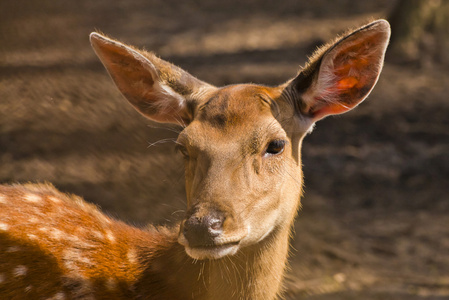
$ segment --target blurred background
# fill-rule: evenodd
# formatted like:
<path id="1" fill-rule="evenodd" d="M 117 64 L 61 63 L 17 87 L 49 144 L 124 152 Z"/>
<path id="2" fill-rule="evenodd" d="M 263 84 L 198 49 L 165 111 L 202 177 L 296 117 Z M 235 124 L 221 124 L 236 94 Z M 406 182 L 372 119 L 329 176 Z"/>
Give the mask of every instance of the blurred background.
<path id="1" fill-rule="evenodd" d="M 121 1 L 91 0 L 17 0 L 0 2 L 0 183 L 51 182 L 62 191 L 77 194 L 98 205 L 111 216 L 139 226 L 149 223 L 170 224 L 181 217 L 184 209 L 184 185 L 182 161 L 174 152 L 175 133 L 147 121 L 131 108 L 118 92 L 89 45 L 88 34 L 97 29 L 124 42 L 151 50 L 203 80 L 219 86 L 233 83 L 250 82 L 272 85 L 281 83 L 293 77 L 316 47 L 348 29 L 362 25 L 369 19 L 386 18 L 392 22 L 393 36 L 383 73 L 371 96 L 353 112 L 321 121 L 304 143 L 303 158 L 306 185 L 303 206 L 296 223 L 290 268 L 286 281 L 286 299 L 366 299 L 449 300 L 449 26 L 449 1 L 423 0 L 394 1 L 390 0 L 363 1 L 335 0 L 300 1 L 296 0 L 274 1 L 240 0 L 215 1 L 137 0 Z"/>

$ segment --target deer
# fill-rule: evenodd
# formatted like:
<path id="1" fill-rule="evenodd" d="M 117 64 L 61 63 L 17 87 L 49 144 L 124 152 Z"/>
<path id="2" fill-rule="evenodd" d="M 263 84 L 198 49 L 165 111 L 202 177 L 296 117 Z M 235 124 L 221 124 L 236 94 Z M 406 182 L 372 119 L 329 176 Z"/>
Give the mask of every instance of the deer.
<path id="1" fill-rule="evenodd" d="M 97 207 L 74 195 L 62 193 L 50 184 L 4 184 L 0 186 L 0 299 L 7 299 L 227 299 L 280 299 L 284 293 L 283 280 L 287 264 L 294 220 L 300 207 L 303 188 L 302 162 L 300 152 L 303 140 L 317 121 L 327 116 L 344 113 L 357 106 L 368 96 L 378 80 L 390 35 L 390 26 L 386 20 L 377 20 L 356 29 L 318 49 L 295 77 L 277 86 L 239 84 L 217 87 L 202 81 L 152 53 L 125 44 L 96 32 L 90 34 L 91 45 L 117 87 L 130 104 L 147 119 L 169 126 L 176 125 L 181 129 L 175 146 L 185 162 L 186 210 L 184 218 L 172 225 L 138 228 L 107 216 Z"/>

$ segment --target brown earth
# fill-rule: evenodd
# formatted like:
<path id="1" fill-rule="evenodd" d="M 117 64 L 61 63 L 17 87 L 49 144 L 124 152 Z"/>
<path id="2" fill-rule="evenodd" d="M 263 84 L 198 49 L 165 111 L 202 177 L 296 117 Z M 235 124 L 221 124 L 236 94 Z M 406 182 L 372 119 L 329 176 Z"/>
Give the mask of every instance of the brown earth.
<path id="1" fill-rule="evenodd" d="M 64 191 L 78 194 L 95 203 L 112 216 L 139 225 L 149 222 L 169 223 L 181 216 L 184 208 L 183 173 L 180 159 L 173 153 L 175 132 L 158 127 L 141 117 L 122 99 L 91 49 L 87 37 L 95 28 L 123 41 L 152 50 L 202 79 L 217 85 L 244 82 L 278 84 L 292 77 L 317 45 L 350 27 L 360 25 L 367 19 L 387 16 L 396 1 L 294 1 L 212 1 L 138 0 L 134 1 L 76 0 L 16 0 L 0 2 L 0 182 L 49 181 Z M 323 120 L 306 140 L 303 151 L 306 191 L 296 226 L 290 269 L 286 282 L 288 299 L 327 300 L 332 299 L 432 300 L 449 298 L 449 69 L 442 66 L 414 66 L 386 64 L 379 83 L 367 101 L 348 114 Z"/>

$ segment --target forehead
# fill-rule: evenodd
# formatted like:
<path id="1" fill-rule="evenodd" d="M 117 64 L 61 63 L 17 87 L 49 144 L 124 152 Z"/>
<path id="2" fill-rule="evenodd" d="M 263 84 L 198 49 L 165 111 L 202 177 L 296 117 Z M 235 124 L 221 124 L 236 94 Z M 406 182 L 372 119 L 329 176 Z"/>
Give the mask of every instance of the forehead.
<path id="1" fill-rule="evenodd" d="M 244 149 L 244 151 L 256 151 L 267 139 L 274 138 L 283 138 L 287 135 L 282 126 L 275 117 L 278 108 L 275 99 L 279 97 L 276 93 L 276 89 L 253 85 L 236 85 L 219 89 L 212 94 L 198 107 L 193 121 L 180 134 L 178 138 L 179 142 L 202 149 L 209 150 L 217 148 L 219 152 L 224 150 L 223 143 L 226 144 L 225 150 L 240 149 L 242 145 L 246 145 L 252 149 Z"/>
<path id="2" fill-rule="evenodd" d="M 253 85 L 235 85 L 219 89 L 212 95 L 199 107 L 195 118 L 200 122 L 205 123 L 220 130 L 230 130 L 234 128 L 248 127 L 255 122 L 268 118 L 272 116 L 273 94 L 269 88 Z"/>

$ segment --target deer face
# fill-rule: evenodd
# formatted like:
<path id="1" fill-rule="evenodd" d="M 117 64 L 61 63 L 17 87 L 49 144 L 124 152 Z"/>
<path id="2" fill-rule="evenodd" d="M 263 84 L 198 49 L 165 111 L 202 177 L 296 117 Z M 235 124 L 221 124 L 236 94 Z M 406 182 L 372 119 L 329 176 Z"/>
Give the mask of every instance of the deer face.
<path id="1" fill-rule="evenodd" d="M 217 258 L 237 252 L 239 248 L 259 242 L 280 226 L 288 226 L 286 215 L 293 215 L 297 210 L 302 182 L 298 146 L 297 132 L 292 136 L 296 121 L 292 110 L 287 108 L 281 97 L 282 90 L 252 85 L 235 85 L 212 91 L 203 103 L 198 106 L 194 119 L 180 134 L 178 140 L 178 150 L 184 155 L 186 172 L 186 191 L 188 212 L 180 231 L 179 242 L 186 247 L 187 254 L 197 259 L 210 258 Z"/>
<path id="2" fill-rule="evenodd" d="M 93 47 L 121 92 L 136 109 L 145 116 L 157 122 L 177 124 L 184 127 L 177 140 L 178 148 L 185 158 L 187 214 L 180 227 L 179 242 L 191 257 L 197 259 L 215 259 L 236 253 L 242 248 L 261 242 L 281 229 L 291 225 L 298 206 L 302 183 L 300 148 L 303 137 L 315 122 L 329 115 L 343 113 L 353 108 L 366 98 L 378 79 L 390 33 L 387 21 L 380 20 L 367 25 L 324 47 L 313 56 L 308 64 L 295 78 L 277 87 L 268 87 L 245 84 L 217 88 L 199 80 L 177 67 L 158 58 L 153 54 L 130 47 L 95 33 L 90 36 Z"/>

